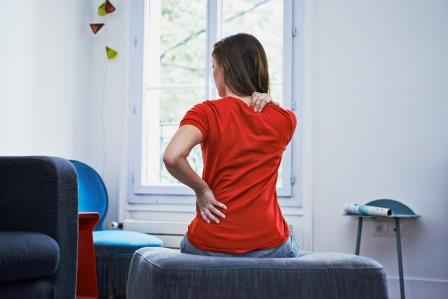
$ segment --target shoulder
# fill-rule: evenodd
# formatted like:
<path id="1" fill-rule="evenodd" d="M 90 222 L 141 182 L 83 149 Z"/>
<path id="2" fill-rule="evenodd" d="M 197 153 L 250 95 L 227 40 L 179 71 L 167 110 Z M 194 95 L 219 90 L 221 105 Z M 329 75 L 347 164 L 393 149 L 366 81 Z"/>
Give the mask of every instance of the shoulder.
<path id="1" fill-rule="evenodd" d="M 297 124 L 297 118 L 294 111 L 285 108 L 281 108 L 283 111 L 285 115 L 288 119 L 291 125 L 292 129 L 293 130 L 294 130 Z"/>
<path id="2" fill-rule="evenodd" d="M 294 133 L 297 126 L 297 118 L 295 114 L 295 112 L 290 109 L 284 108 L 276 105 L 272 103 L 270 103 L 264 108 L 270 110 L 271 114 L 275 115 L 274 119 L 275 119 L 277 124 L 281 130 L 287 134 L 287 139 L 289 143 L 289 141 Z"/>
<path id="3" fill-rule="evenodd" d="M 293 111 L 289 109 L 284 109 L 287 113 L 289 118 L 294 125 L 295 126 L 297 122 L 297 118 L 294 111 Z"/>
<path id="4" fill-rule="evenodd" d="M 197 109 L 206 111 L 212 109 L 215 105 L 216 107 L 216 102 L 219 100 L 211 100 L 207 99 L 203 101 L 195 104 L 193 105 L 192 109 Z"/>
<path id="5" fill-rule="evenodd" d="M 186 115 L 200 115 L 205 116 L 209 115 L 212 111 L 212 105 L 210 100 L 205 100 L 203 101 L 192 105 L 186 113 Z"/>
<path id="6" fill-rule="evenodd" d="M 228 107 L 229 107 L 228 103 L 225 98 L 222 98 L 218 99 L 207 99 L 201 102 L 195 104 L 190 110 L 190 112 L 194 112 L 203 114 L 204 115 L 210 116 L 214 115 L 223 111 Z"/>
<path id="7" fill-rule="evenodd" d="M 295 112 L 290 109 L 285 108 L 277 105 L 273 103 L 269 103 L 264 107 L 268 109 L 269 109 L 274 112 L 280 116 L 281 116 L 292 121 L 296 121 L 296 117 Z"/>

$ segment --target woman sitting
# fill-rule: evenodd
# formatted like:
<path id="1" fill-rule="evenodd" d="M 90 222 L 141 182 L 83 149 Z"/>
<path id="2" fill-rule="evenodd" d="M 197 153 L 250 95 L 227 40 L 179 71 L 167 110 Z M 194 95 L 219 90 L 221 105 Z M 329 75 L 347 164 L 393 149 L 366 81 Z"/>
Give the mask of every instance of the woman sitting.
<path id="1" fill-rule="evenodd" d="M 294 113 L 273 103 L 269 95 L 269 79 L 267 59 L 263 47 L 256 38 L 248 34 L 237 34 L 223 39 L 215 44 L 212 55 L 214 80 L 220 99 L 203 101 L 189 110 L 181 120 L 179 128 L 164 151 L 164 162 L 168 170 L 175 178 L 193 189 L 196 195 L 196 215 L 190 224 L 181 244 L 181 252 L 202 255 L 260 257 L 295 257 L 299 250 L 297 244 L 283 216 L 277 199 L 276 186 L 282 154 L 293 137 L 297 121 Z M 201 145 L 204 168 L 201 179 L 193 170 L 186 159 L 193 147 L 197 144 Z"/>

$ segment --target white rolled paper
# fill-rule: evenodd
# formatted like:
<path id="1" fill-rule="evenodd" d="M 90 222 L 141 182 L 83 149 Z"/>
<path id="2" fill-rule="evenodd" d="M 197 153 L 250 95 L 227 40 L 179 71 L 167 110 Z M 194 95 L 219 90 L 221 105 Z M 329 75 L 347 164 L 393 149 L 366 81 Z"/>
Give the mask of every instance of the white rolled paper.
<path id="1" fill-rule="evenodd" d="M 346 203 L 344 211 L 348 214 L 360 215 L 373 216 L 389 216 L 392 214 L 392 210 L 387 208 L 378 207 L 366 205 L 358 204 L 357 203 L 353 204 Z"/>

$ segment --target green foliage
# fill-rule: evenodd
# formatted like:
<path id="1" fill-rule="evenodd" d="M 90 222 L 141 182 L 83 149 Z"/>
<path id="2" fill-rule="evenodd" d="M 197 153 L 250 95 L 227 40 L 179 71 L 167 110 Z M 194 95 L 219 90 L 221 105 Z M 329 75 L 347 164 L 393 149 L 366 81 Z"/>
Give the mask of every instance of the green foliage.
<path id="1" fill-rule="evenodd" d="M 154 100 L 160 100 L 160 117 L 162 136 L 160 136 L 162 152 L 172 135 L 173 129 L 177 128 L 179 121 L 186 111 L 195 104 L 202 101 L 206 98 L 205 87 L 207 73 L 206 62 L 211 57 L 206 57 L 206 22 L 207 4 L 206 0 L 161 0 L 160 41 L 160 83 L 162 87 L 171 86 L 176 87 L 161 90 L 159 98 Z M 222 36 L 244 32 L 252 34 L 260 40 L 267 54 L 270 72 L 271 84 L 271 96 L 277 101 L 282 102 L 283 43 L 283 0 L 222 0 Z M 197 145 L 189 159 L 193 167 L 199 174 L 202 170 L 202 162 L 200 149 Z M 175 183 L 174 179 L 164 168 L 160 170 L 160 180 L 166 183 Z"/>

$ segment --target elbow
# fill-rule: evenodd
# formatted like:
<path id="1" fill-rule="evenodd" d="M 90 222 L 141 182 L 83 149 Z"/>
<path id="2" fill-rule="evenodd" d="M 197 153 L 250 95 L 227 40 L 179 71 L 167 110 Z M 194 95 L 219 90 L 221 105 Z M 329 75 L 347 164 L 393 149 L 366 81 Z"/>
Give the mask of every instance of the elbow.
<path id="1" fill-rule="evenodd" d="M 178 159 L 179 161 L 179 156 L 176 155 L 166 150 L 165 151 L 163 155 L 163 161 L 166 167 L 172 167 L 177 164 Z"/>

